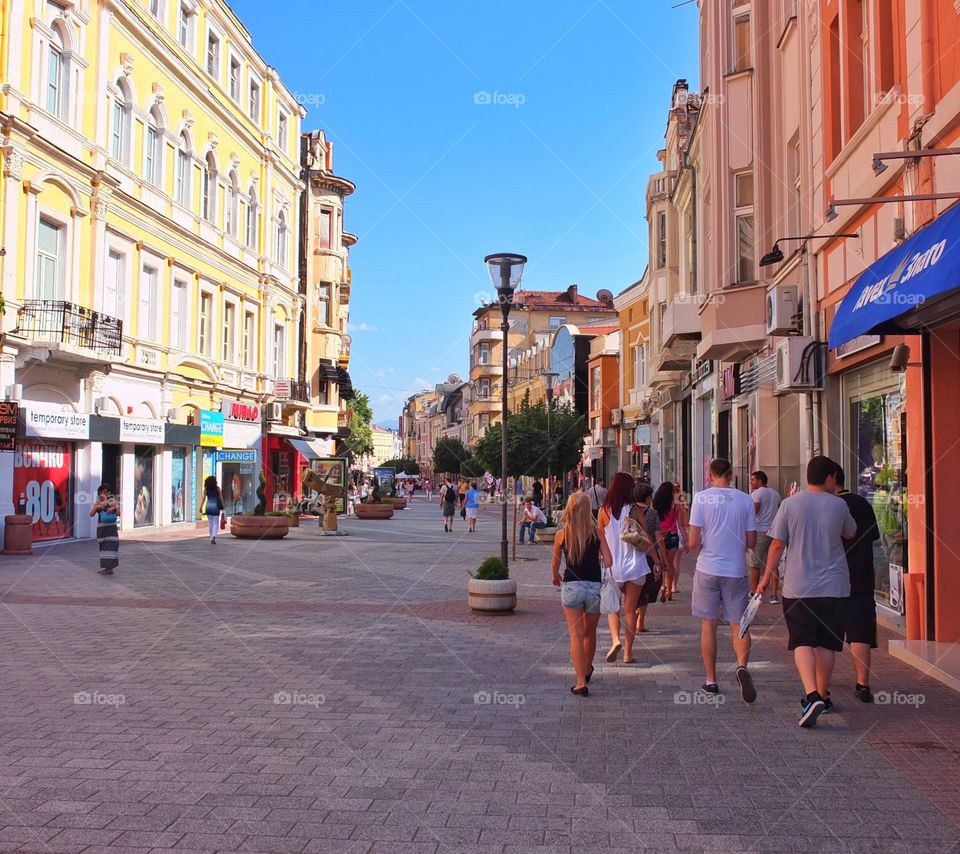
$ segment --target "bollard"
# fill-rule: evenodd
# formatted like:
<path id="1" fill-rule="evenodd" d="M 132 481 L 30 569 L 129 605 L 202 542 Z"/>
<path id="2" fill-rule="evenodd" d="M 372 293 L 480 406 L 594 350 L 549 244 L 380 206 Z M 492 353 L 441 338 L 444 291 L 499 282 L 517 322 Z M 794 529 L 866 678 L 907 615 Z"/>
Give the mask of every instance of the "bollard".
<path id="1" fill-rule="evenodd" d="M 32 533 L 33 521 L 32 516 L 19 514 L 5 516 L 4 541 L 3 555 L 32 555 Z"/>

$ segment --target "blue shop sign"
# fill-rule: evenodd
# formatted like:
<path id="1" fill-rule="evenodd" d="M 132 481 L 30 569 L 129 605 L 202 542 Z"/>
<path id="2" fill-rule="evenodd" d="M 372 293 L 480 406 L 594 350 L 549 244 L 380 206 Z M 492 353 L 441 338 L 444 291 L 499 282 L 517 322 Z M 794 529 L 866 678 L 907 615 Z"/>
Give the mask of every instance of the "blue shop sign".
<path id="1" fill-rule="evenodd" d="M 222 447 L 223 443 L 224 423 L 224 418 L 223 413 L 209 410 L 200 410 L 200 422 L 201 444 L 204 447 Z"/>
<path id="2" fill-rule="evenodd" d="M 215 454 L 216 463 L 256 463 L 257 459 L 257 450 L 218 450 Z"/>

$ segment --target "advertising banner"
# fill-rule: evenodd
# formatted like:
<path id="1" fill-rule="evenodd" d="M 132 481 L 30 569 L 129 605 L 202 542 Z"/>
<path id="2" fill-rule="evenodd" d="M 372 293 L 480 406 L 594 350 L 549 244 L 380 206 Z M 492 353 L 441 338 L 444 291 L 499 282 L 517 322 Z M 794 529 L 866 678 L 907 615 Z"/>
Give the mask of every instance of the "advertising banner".
<path id="1" fill-rule="evenodd" d="M 163 444 L 165 440 L 165 422 L 157 420 L 121 417 L 119 428 L 119 441 L 144 444 Z"/>
<path id="2" fill-rule="evenodd" d="M 380 494 L 383 496 L 389 495 L 392 490 L 396 477 L 396 469 L 387 467 L 376 467 L 372 469 L 373 475 L 378 479 L 380 488 Z"/>
<path id="3" fill-rule="evenodd" d="M 215 452 L 215 460 L 219 463 L 256 463 L 257 459 L 257 450 L 219 450 Z"/>
<path id="4" fill-rule="evenodd" d="M 13 490 L 13 502 L 15 507 L 24 506 L 24 512 L 33 519 L 33 541 L 41 541 L 67 538 L 72 537 L 71 446 L 68 442 L 48 441 L 23 442 L 14 455 Z"/>
<path id="5" fill-rule="evenodd" d="M 201 446 L 206 447 L 214 447 L 218 448 L 223 447 L 224 441 L 223 433 L 224 431 L 224 417 L 222 413 L 209 410 L 200 410 L 200 420 Z"/>
<path id="6" fill-rule="evenodd" d="M 0 451 L 10 451 L 15 450 L 17 442 L 19 407 L 18 402 L 0 401 Z"/>
<path id="7" fill-rule="evenodd" d="M 25 435 L 29 437 L 85 440 L 89 438 L 90 426 L 89 414 L 77 413 L 55 405 L 31 404 L 26 410 L 25 419 Z"/>
<path id="8" fill-rule="evenodd" d="M 321 478 L 326 480 L 328 484 L 342 487 L 346 487 L 346 461 L 341 458 L 327 458 L 310 461 L 310 469 Z M 344 513 L 346 509 L 345 498 L 341 498 L 337 504 L 337 513 Z"/>

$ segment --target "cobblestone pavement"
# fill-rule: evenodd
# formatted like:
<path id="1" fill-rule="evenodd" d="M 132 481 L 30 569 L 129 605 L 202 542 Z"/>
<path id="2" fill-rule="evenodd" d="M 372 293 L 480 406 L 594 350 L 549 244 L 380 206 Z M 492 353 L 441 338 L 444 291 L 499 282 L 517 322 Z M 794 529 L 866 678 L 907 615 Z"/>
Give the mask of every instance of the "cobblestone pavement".
<path id="1" fill-rule="evenodd" d="M 485 508 L 477 534 L 443 532 L 438 508 L 419 501 L 387 522 L 346 520 L 349 538 L 321 538 L 316 526 L 295 530 L 282 542 L 251 544 L 224 535 L 214 547 L 197 534 L 122 535 L 121 566 L 115 577 L 98 577 L 95 542 L 37 549 L 33 557 L 0 557 L 2 694 L 0 698 L 0 852 L 194 851 L 335 852 L 748 851 L 960 852 L 960 722 L 956 694 L 881 653 L 874 688 L 888 692 L 891 703 L 869 706 L 854 701 L 849 655 L 840 664 L 834 693 L 838 708 L 811 731 L 796 727 L 799 694 L 776 607 L 763 606 L 752 664 L 761 698 L 747 708 L 735 690 L 727 636 L 722 639 L 722 703 L 703 705 L 694 692 L 701 681 L 696 624 L 689 615 L 689 572 L 677 601 L 652 607 L 635 666 L 598 664 L 589 699 L 572 697 L 565 629 L 544 546 L 524 546 L 512 570 L 520 583 L 520 608 L 509 617 L 473 617 L 465 604 L 467 571 L 498 548 L 496 514 Z"/>

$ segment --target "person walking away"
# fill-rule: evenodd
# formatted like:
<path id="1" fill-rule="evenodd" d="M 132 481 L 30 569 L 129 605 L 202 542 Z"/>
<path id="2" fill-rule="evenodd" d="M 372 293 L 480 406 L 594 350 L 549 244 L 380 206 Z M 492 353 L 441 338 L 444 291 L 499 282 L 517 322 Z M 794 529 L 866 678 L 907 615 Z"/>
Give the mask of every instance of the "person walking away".
<path id="1" fill-rule="evenodd" d="M 675 578 L 678 573 L 681 556 L 680 547 L 679 509 L 675 502 L 675 494 L 672 482 L 664 481 L 653 495 L 652 506 L 658 516 L 666 557 L 664 563 L 664 579 L 660 594 L 660 601 L 672 600 Z"/>
<path id="2" fill-rule="evenodd" d="M 542 510 L 534 505 L 531 497 L 526 497 L 524 503 L 524 509 L 520 520 L 519 541 L 521 545 L 524 544 L 525 533 L 529 533 L 529 540 L 530 544 L 537 544 L 536 531 L 546 527 L 546 518 Z"/>
<path id="3" fill-rule="evenodd" d="M 679 592 L 679 582 L 682 564 L 682 557 L 690 551 L 689 540 L 689 503 L 686 496 L 682 490 L 679 482 L 674 482 L 673 486 L 674 492 L 674 504 L 678 512 L 678 529 L 680 536 L 680 552 L 674 566 L 674 575 L 671 593 Z"/>
<path id="4" fill-rule="evenodd" d="M 433 485 L 432 480 L 428 478 L 424 482 L 424 487 L 426 499 L 428 503 L 432 503 Z"/>
<path id="5" fill-rule="evenodd" d="M 450 479 L 447 479 L 444 485 L 441 497 L 442 513 L 444 521 L 444 532 L 452 532 L 458 497 L 458 491 Z"/>
<path id="6" fill-rule="evenodd" d="M 113 494 L 111 484 L 101 484 L 97 490 L 97 498 L 90 511 L 90 517 L 97 516 L 97 523 L 96 534 L 98 543 L 100 568 L 97 573 L 103 575 L 113 574 L 119 563 L 119 539 L 118 522 L 120 511 L 119 503 Z"/>
<path id="7" fill-rule="evenodd" d="M 612 555 L 611 574 L 623 592 L 623 619 L 625 623 L 623 644 L 620 639 L 621 614 L 608 614 L 608 625 L 611 636 L 611 646 L 606 657 L 607 662 L 615 662 L 622 648 L 624 665 L 633 663 L 632 652 L 636 632 L 638 604 L 645 580 L 650 570 L 644 553 L 621 540 L 621 530 L 634 505 L 634 480 L 628 473 L 618 472 L 614 477 L 598 514 L 598 527 Z"/>
<path id="8" fill-rule="evenodd" d="M 532 487 L 532 498 L 535 506 L 541 509 L 543 508 L 543 504 L 544 492 L 543 485 L 539 478 L 535 478 Z"/>
<path id="9" fill-rule="evenodd" d="M 607 494 L 607 490 L 603 484 L 603 480 L 598 478 L 594 482 L 587 493 L 590 498 L 592 510 L 594 518 L 598 518 L 599 510 L 603 506 Z"/>
<path id="10" fill-rule="evenodd" d="M 225 511 L 225 506 L 221 489 L 218 484 L 215 476 L 211 475 L 204 480 L 204 492 L 205 498 L 204 513 L 207 517 L 209 535 L 211 544 L 216 544 L 216 536 L 220 529 L 221 515 Z"/>
<path id="11" fill-rule="evenodd" d="M 731 486 L 732 468 L 728 459 L 716 458 L 709 465 L 711 487 L 696 494 L 693 500 L 690 519 L 690 548 L 699 551 L 693 583 L 692 615 L 701 619 L 701 649 L 706 678 L 701 690 L 708 694 L 719 694 L 716 670 L 717 648 L 717 630 L 721 609 L 730 625 L 737 664 L 736 676 L 744 703 L 755 703 L 757 694 L 748 666 L 751 641 L 749 632 L 739 638 L 739 622 L 749 601 L 746 561 L 746 550 L 755 546 L 756 541 L 754 508 L 750 496 Z"/>
<path id="12" fill-rule="evenodd" d="M 554 494 L 554 505 L 558 511 L 563 507 L 564 488 L 562 479 L 558 477 L 555 479 Z"/>
<path id="13" fill-rule="evenodd" d="M 590 694 L 587 685 L 593 673 L 597 639 L 597 628 L 600 616 L 600 594 L 602 582 L 602 562 L 609 567 L 613 561 L 607 543 L 600 534 L 592 514 L 589 499 L 584 493 L 576 493 L 570 497 L 563 515 L 564 524 L 555 537 L 551 567 L 554 586 L 560 588 L 561 602 L 568 627 L 571 659 L 575 671 L 576 685 L 570 688 L 572 693 L 584 697 Z M 562 578 L 560 573 L 561 555 L 565 566 Z"/>
<path id="14" fill-rule="evenodd" d="M 752 498 L 756 515 L 757 543 L 753 551 L 754 559 L 750 567 L 751 593 L 755 592 L 760 576 L 764 573 L 771 540 L 768 533 L 781 503 L 781 497 L 779 493 L 768 486 L 768 477 L 764 471 L 758 470 L 752 473 L 750 481 Z M 778 604 L 778 578 L 771 580 L 770 604 Z"/>
<path id="15" fill-rule="evenodd" d="M 786 547 L 785 574 L 782 591 L 783 610 L 789 638 L 788 649 L 792 651 L 805 694 L 801 704 L 800 727 L 814 727 L 819 716 L 830 707 L 829 689 L 837 652 L 842 651 L 851 584 L 843 540 L 852 540 L 859 531 L 845 500 L 835 494 L 838 464 L 826 456 L 815 456 L 809 462 L 807 468 L 807 488 L 782 501 L 769 533 L 771 538 L 765 573 L 756 590 L 762 594 L 778 571 L 780 558 Z"/>
<path id="16" fill-rule="evenodd" d="M 461 511 L 464 509 L 465 502 L 468 489 L 468 483 L 465 478 L 461 478 L 459 482 L 458 489 L 459 504 Z"/>
<path id="17" fill-rule="evenodd" d="M 658 590 L 658 578 L 661 583 L 666 584 L 665 574 L 666 552 L 659 513 L 652 507 L 653 489 L 647 482 L 638 480 L 634 487 L 634 501 L 638 514 L 638 521 L 642 519 L 653 546 L 646 556 L 650 571 L 645 580 L 638 601 L 636 632 L 641 633 L 646 631 L 645 621 L 647 606 L 656 601 Z"/>
<path id="18" fill-rule="evenodd" d="M 468 526 L 468 532 L 475 532 L 480 503 L 480 493 L 477 487 L 477 481 L 471 481 L 466 495 L 465 504 L 466 515 Z"/>
<path id="19" fill-rule="evenodd" d="M 839 466 L 835 476 L 837 496 L 844 500 L 857 526 L 856 539 L 843 541 L 850 578 L 851 590 L 847 605 L 845 636 L 853 657 L 856 675 L 855 694 L 862 702 L 872 703 L 874 698 L 869 686 L 871 658 L 871 650 L 878 647 L 876 605 L 874 597 L 875 580 L 873 543 L 881 538 L 875 513 L 869 501 L 865 498 L 846 489 L 844 471 Z"/>

